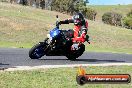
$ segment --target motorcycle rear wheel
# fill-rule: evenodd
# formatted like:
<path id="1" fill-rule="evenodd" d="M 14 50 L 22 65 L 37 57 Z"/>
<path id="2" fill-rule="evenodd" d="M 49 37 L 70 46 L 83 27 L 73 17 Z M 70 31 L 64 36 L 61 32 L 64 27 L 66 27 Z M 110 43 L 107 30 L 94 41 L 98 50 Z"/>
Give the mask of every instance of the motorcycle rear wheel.
<path id="1" fill-rule="evenodd" d="M 75 55 L 71 54 L 72 55 L 69 54 L 65 56 L 70 60 L 75 61 L 77 57 Z"/>
<path id="2" fill-rule="evenodd" d="M 65 56 L 70 60 L 71 60 L 75 61 L 76 59 L 77 58 L 83 54 L 85 50 L 85 46 L 86 45 L 82 44 L 79 49 L 80 50 L 73 52 L 75 51 L 72 51 Z"/>

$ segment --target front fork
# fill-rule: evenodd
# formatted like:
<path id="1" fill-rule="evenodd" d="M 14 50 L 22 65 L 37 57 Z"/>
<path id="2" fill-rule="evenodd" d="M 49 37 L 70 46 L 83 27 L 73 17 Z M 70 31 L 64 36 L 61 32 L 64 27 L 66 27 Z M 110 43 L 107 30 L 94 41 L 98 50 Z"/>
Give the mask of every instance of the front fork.
<path id="1" fill-rule="evenodd" d="M 48 44 L 48 39 L 50 38 L 47 38 L 43 41 L 45 42 L 39 42 L 39 44 L 46 45 L 48 47 L 44 48 L 44 52 L 47 52 L 48 48 L 49 48 L 50 44 Z"/>
<path id="2" fill-rule="evenodd" d="M 55 39 L 50 40 L 49 44 L 48 41 L 49 38 L 47 38 L 44 40 L 45 41 L 41 43 L 47 43 L 47 47 L 43 50 L 46 52 L 48 52 L 48 50 L 52 50 L 54 46 L 55 42 Z"/>

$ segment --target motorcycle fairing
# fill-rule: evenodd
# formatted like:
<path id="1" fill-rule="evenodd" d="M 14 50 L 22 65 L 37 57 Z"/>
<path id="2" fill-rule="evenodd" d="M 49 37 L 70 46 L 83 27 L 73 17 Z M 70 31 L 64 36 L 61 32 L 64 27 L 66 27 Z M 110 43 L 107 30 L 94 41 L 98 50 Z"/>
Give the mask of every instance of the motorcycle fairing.
<path id="1" fill-rule="evenodd" d="M 59 35 L 60 34 L 60 30 L 58 28 L 54 28 L 54 29 L 50 31 L 50 37 L 53 38 Z"/>

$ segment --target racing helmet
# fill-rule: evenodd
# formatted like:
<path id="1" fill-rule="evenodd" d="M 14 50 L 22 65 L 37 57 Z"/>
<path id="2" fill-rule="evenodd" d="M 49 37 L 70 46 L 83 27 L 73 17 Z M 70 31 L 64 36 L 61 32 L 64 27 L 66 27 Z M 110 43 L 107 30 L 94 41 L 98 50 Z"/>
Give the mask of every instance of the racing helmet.
<path id="1" fill-rule="evenodd" d="M 81 25 L 84 20 L 84 18 L 83 14 L 79 12 L 80 13 L 76 13 L 73 17 L 74 23 L 76 25 Z"/>

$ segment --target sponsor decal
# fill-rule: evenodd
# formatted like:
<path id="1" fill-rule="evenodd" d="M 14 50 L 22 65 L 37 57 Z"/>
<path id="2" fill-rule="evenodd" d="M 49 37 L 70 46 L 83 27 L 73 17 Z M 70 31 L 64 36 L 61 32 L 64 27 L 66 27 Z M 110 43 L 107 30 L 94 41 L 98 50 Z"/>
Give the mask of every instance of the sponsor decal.
<path id="1" fill-rule="evenodd" d="M 128 74 L 86 74 L 85 70 L 80 66 L 79 69 L 78 73 L 76 77 L 76 80 L 79 85 L 82 85 L 88 83 L 88 84 L 93 83 L 102 83 L 100 84 L 105 83 L 115 84 L 122 83 L 130 83 L 131 79 L 130 75 Z"/>

